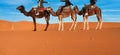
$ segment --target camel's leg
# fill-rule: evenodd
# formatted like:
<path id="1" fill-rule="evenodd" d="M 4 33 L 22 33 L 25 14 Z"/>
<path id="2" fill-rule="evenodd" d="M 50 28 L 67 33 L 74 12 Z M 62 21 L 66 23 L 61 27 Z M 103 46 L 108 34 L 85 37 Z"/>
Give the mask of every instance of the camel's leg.
<path id="1" fill-rule="evenodd" d="M 61 29 L 61 22 L 63 21 L 59 21 L 59 26 L 58 31 L 62 30 Z"/>
<path id="2" fill-rule="evenodd" d="M 47 31 L 49 24 L 49 17 L 46 17 L 45 19 L 47 24 L 45 29 L 43 30 L 46 31 Z"/>
<path id="3" fill-rule="evenodd" d="M 99 29 L 103 28 L 102 27 L 103 22 L 102 19 L 101 9 L 100 11 L 100 18 L 99 16 L 100 21 L 100 25 Z"/>
<path id="4" fill-rule="evenodd" d="M 86 18 L 86 22 L 87 26 L 86 24 L 87 30 L 89 30 L 89 26 L 88 15 Z"/>
<path id="5" fill-rule="evenodd" d="M 101 19 L 100 24 L 100 25 L 99 29 L 103 29 L 102 28 L 103 21 Z"/>
<path id="6" fill-rule="evenodd" d="M 86 17 L 84 17 L 84 25 L 83 30 L 87 29 L 86 28 Z"/>
<path id="7" fill-rule="evenodd" d="M 64 29 L 64 25 L 63 21 L 61 21 L 62 29 L 61 31 L 65 30 Z"/>
<path id="8" fill-rule="evenodd" d="M 72 24 L 69 30 L 71 31 L 74 25 L 74 21 L 72 21 Z"/>
<path id="9" fill-rule="evenodd" d="M 36 31 L 36 22 L 35 18 L 33 18 L 34 28 L 33 32 L 34 31 Z"/>
<path id="10" fill-rule="evenodd" d="M 96 27 L 96 31 L 97 30 L 100 24 L 100 20 L 98 15 L 97 14 L 98 23 Z"/>
<path id="11" fill-rule="evenodd" d="M 97 30 L 100 24 L 98 20 L 98 23 L 96 27 L 96 31 Z"/>
<path id="12" fill-rule="evenodd" d="M 72 30 L 73 27 L 75 31 L 75 29 L 77 24 L 76 19 L 76 14 L 74 13 L 71 14 L 72 18 L 71 16 L 72 20 L 72 24 L 69 30 Z"/>
<path id="13" fill-rule="evenodd" d="M 98 27 L 95 29 L 101 29 L 102 28 L 102 24 L 103 24 L 101 17 L 99 21 L 98 20 L 99 24 Z"/>
<path id="14" fill-rule="evenodd" d="M 77 22 L 76 21 L 77 17 L 75 13 L 73 17 L 74 21 L 74 31 L 76 28 Z"/>
<path id="15" fill-rule="evenodd" d="M 69 30 L 71 31 L 73 27 L 74 29 L 75 30 L 77 23 L 76 21 L 72 21 L 72 24 Z"/>
<path id="16" fill-rule="evenodd" d="M 58 16 L 59 20 L 59 26 L 58 31 L 61 31 L 62 21 L 62 15 L 60 15 Z"/>
<path id="17" fill-rule="evenodd" d="M 96 31 L 99 27 L 100 30 L 102 27 L 102 23 L 103 25 L 102 18 L 98 15 L 97 14 L 98 22 L 98 23 L 96 27 Z"/>
<path id="18" fill-rule="evenodd" d="M 76 28 L 77 24 L 76 20 L 75 22 L 74 31 Z"/>

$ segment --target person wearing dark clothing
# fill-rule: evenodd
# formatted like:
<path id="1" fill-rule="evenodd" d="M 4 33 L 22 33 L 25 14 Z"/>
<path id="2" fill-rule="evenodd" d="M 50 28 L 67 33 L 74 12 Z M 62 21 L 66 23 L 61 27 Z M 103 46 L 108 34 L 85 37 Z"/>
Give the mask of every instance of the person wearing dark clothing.
<path id="1" fill-rule="evenodd" d="M 67 6 L 74 5 L 68 0 L 61 0 L 61 2 L 65 2 L 65 5 L 63 6 Z"/>
<path id="2" fill-rule="evenodd" d="M 93 5 L 95 5 L 97 1 L 98 0 L 90 0 L 90 4 Z"/>
<path id="3" fill-rule="evenodd" d="M 90 0 L 90 9 L 92 9 L 96 7 L 96 4 L 97 0 Z"/>
<path id="4" fill-rule="evenodd" d="M 88 9 L 86 13 L 90 10 L 94 9 L 96 6 L 96 4 L 97 0 L 90 0 L 90 5 L 85 6 L 87 5 L 84 6 L 89 8 Z M 82 14 L 83 12 L 83 7 L 81 11 L 79 14 Z"/>
<path id="5" fill-rule="evenodd" d="M 62 12 L 64 7 L 74 5 L 68 0 L 60 0 L 61 2 L 65 2 L 65 5 L 61 7 L 60 14 Z"/>

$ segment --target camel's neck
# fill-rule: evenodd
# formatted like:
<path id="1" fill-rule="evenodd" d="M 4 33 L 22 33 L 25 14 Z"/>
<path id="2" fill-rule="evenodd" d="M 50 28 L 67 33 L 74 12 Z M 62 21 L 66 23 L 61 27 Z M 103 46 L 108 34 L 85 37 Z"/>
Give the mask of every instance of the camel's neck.
<path id="1" fill-rule="evenodd" d="M 79 14 L 79 10 L 77 6 L 76 8 L 74 7 L 75 12 L 78 14 Z"/>
<path id="2" fill-rule="evenodd" d="M 57 13 L 52 10 L 50 10 L 50 12 L 52 15 L 53 16 L 58 16 L 55 14 Z"/>
<path id="3" fill-rule="evenodd" d="M 25 9 L 21 9 L 23 10 L 19 10 L 26 16 L 29 16 L 29 12 L 25 12 L 27 11 Z"/>
<path id="4" fill-rule="evenodd" d="M 79 12 L 78 7 L 76 10 L 77 15 Z"/>

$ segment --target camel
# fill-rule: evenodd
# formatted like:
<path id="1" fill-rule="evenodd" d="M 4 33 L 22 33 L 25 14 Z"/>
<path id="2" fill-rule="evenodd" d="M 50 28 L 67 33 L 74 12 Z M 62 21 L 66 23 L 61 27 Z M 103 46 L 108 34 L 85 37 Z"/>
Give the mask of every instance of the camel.
<path id="1" fill-rule="evenodd" d="M 58 16 L 59 24 L 58 31 L 63 31 L 64 30 L 63 19 L 64 18 L 69 17 L 71 14 L 72 24 L 69 30 L 72 30 L 74 26 L 74 30 L 75 30 L 77 22 L 76 21 L 76 14 L 74 10 L 69 6 L 67 6 L 63 8 L 62 12 L 59 11 L 61 11 L 61 7 L 58 7 L 60 8 L 56 11 L 58 12 L 54 12 L 51 7 L 48 7 L 47 10 L 48 10 L 51 15 L 52 13 L 52 16 Z"/>
<path id="2" fill-rule="evenodd" d="M 88 19 L 89 16 L 96 15 L 97 19 L 98 19 L 98 23 L 96 27 L 96 30 L 100 29 L 99 30 L 103 27 L 102 26 L 103 22 L 102 21 L 101 9 L 97 6 L 94 6 L 94 8 L 90 9 L 91 5 L 86 5 L 81 9 L 83 10 L 79 11 L 77 6 L 74 7 L 75 12 L 79 15 L 83 15 L 84 23 L 83 21 L 84 25 L 83 30 L 87 30 L 85 29 L 89 30 L 89 26 Z"/>
<path id="3" fill-rule="evenodd" d="M 42 11 L 44 12 L 39 12 L 39 15 L 36 15 L 36 9 L 38 8 L 33 8 L 28 12 L 26 12 L 24 6 L 22 5 L 16 8 L 18 10 L 26 16 L 28 16 L 32 17 L 34 26 L 34 30 L 32 31 L 36 31 L 36 18 L 41 18 L 45 17 L 46 22 L 47 24 L 45 29 L 43 30 L 46 31 L 47 31 L 47 29 L 49 25 L 50 14 L 49 13 L 47 10 Z"/>

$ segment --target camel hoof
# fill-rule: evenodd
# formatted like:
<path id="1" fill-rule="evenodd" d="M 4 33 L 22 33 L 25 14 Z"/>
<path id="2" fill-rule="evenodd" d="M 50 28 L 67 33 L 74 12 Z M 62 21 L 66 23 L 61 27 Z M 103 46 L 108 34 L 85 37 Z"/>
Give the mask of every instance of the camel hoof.
<path id="1" fill-rule="evenodd" d="M 71 31 L 71 29 L 68 30 Z"/>
<path id="2" fill-rule="evenodd" d="M 81 29 L 84 30 L 85 30 L 85 28 Z"/>
<path id="3" fill-rule="evenodd" d="M 94 29 L 97 30 L 99 29 Z"/>
<path id="4" fill-rule="evenodd" d="M 32 30 L 35 31 L 36 31 L 36 29 Z"/>
<path id="5" fill-rule="evenodd" d="M 96 30 L 98 30 L 98 27 L 96 27 Z"/>
<path id="6" fill-rule="evenodd" d="M 73 30 L 71 29 L 73 28 L 69 28 L 69 31 Z"/>
<path id="7" fill-rule="evenodd" d="M 97 28 L 96 30 L 101 30 L 101 28 Z"/>
<path id="8" fill-rule="evenodd" d="M 96 30 L 101 30 L 97 28 L 96 28 Z"/>
<path id="9" fill-rule="evenodd" d="M 47 31 L 47 29 L 43 30 L 46 31 Z"/>
<path id="10" fill-rule="evenodd" d="M 59 28 L 58 31 L 61 31 Z"/>
<path id="11" fill-rule="evenodd" d="M 60 31 L 64 31 L 62 30 L 57 30 Z"/>
<path id="12" fill-rule="evenodd" d="M 89 28 L 86 29 L 89 30 Z"/>
<path id="13" fill-rule="evenodd" d="M 72 29 L 75 31 L 76 28 Z"/>

